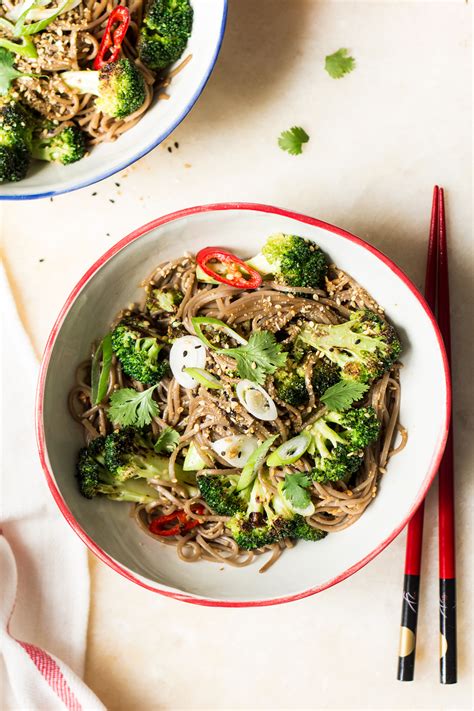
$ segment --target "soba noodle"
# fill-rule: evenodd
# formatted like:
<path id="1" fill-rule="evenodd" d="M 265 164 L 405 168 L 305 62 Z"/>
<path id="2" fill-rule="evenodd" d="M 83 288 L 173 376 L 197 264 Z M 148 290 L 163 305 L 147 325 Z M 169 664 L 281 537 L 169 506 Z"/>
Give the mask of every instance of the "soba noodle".
<path id="1" fill-rule="evenodd" d="M 68 125 L 75 124 L 85 132 L 90 146 L 106 141 L 113 141 L 136 124 L 148 109 L 154 98 L 169 99 L 165 91 L 173 76 L 191 60 L 190 54 L 175 68 L 161 77 L 148 69 L 139 59 L 137 51 L 138 34 L 147 0 L 83 0 L 75 9 L 61 15 L 43 31 L 33 36 L 38 56 L 35 60 L 17 57 L 16 65 L 20 71 L 41 75 L 37 78 L 25 77 L 16 80 L 14 94 L 26 105 L 36 110 L 46 118 L 54 122 L 58 132 Z M 87 94 L 82 95 L 72 91 L 59 76 L 62 71 L 90 69 L 98 51 L 110 12 L 118 4 L 129 8 L 131 20 L 122 49 L 123 56 L 136 63 L 144 76 L 146 89 L 146 100 L 138 110 L 121 120 L 107 116 L 96 109 L 94 96 Z M 8 0 L 3 0 L 0 10 L 0 18 L 19 3 Z M 8 37 L 8 33 L 0 26 L 0 36 Z"/>
<path id="2" fill-rule="evenodd" d="M 195 315 L 216 317 L 236 327 L 244 337 L 259 328 L 275 332 L 285 327 L 289 342 L 295 336 L 295 320 L 307 319 L 319 323 L 333 324 L 346 320 L 351 311 L 364 307 L 382 313 L 382 309 L 350 276 L 331 265 L 326 289 L 294 289 L 267 282 L 259 290 L 247 292 L 227 285 L 212 286 L 197 282 L 195 259 L 188 256 L 161 264 L 143 284 L 146 292 L 155 287 L 176 288 L 184 294 L 178 313 L 173 315 L 163 313 L 152 324 L 159 332 L 176 336 L 194 332 L 190 320 Z M 169 460 L 170 478 L 175 479 L 174 466 L 191 440 L 209 467 L 201 472 L 213 475 L 235 473 L 226 462 L 213 452 L 214 464 L 209 457 L 213 440 L 233 434 L 252 434 L 262 440 L 278 432 L 283 441 L 293 436 L 307 424 L 315 420 L 324 409 L 318 402 L 311 386 L 311 372 L 317 357 L 308 358 L 305 375 L 310 398 L 305 406 L 292 407 L 277 399 L 271 375 L 265 385 L 278 406 L 278 418 L 272 422 L 256 421 L 234 398 L 229 408 L 235 382 L 225 368 L 233 360 L 209 351 L 206 367 L 220 377 L 225 385 L 225 390 L 185 390 L 171 377 L 165 378 L 156 389 L 154 395 L 161 413 L 152 423 L 153 434 L 158 435 L 165 426 L 173 426 L 180 434 L 180 441 Z M 191 562 L 201 559 L 238 566 L 249 565 L 257 554 L 270 551 L 271 555 L 262 571 L 275 562 L 284 549 L 295 545 L 290 539 L 252 552 L 240 550 L 226 527 L 227 517 L 214 515 L 201 497 L 189 498 L 180 484 L 156 478 L 150 481 L 160 498 L 152 504 L 134 506 L 134 517 L 145 532 L 164 543 L 176 546 L 178 556 L 184 561 Z M 313 482 L 311 492 L 316 512 L 306 520 L 312 526 L 329 533 L 343 530 L 357 521 L 377 494 L 379 483 L 390 457 L 405 446 L 407 433 L 399 423 L 400 394 L 399 363 L 395 365 L 373 384 L 367 394 L 365 404 L 373 407 L 381 424 L 380 439 L 367 449 L 360 469 L 347 484 L 341 481 L 324 484 Z M 83 426 L 86 442 L 114 430 L 107 418 L 109 398 L 116 388 L 128 387 L 143 390 L 143 385 L 126 377 L 114 356 L 106 396 L 100 405 L 91 405 L 90 360 L 80 364 L 76 374 L 76 383 L 69 396 L 71 414 Z M 172 513 L 183 508 L 189 518 L 203 520 L 201 524 L 184 535 L 161 537 L 149 533 L 148 526 L 154 517 Z M 286 472 L 311 470 L 311 465 L 304 457 L 283 471 L 273 469 L 269 472 L 275 485 Z M 195 503 L 205 508 L 204 516 L 193 513 Z M 135 306 L 134 311 L 143 313 L 143 307 Z"/>

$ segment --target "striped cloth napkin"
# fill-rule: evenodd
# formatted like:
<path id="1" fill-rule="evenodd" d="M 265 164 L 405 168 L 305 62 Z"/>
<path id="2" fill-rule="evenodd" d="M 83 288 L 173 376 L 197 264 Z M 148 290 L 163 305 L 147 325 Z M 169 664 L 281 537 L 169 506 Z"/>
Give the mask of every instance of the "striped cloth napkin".
<path id="1" fill-rule="evenodd" d="M 104 710 L 102 704 L 81 679 L 84 669 L 89 601 L 89 578 L 86 549 L 70 530 L 56 508 L 41 471 L 36 449 L 34 430 L 34 397 L 38 365 L 33 350 L 20 322 L 4 271 L 0 265 L 0 302 L 2 306 L 2 343 L 9 346 L 2 348 L 2 384 L 3 444 L 2 448 L 0 530 L 0 575 L 2 591 L 0 603 L 0 708 L 12 710 Z"/>

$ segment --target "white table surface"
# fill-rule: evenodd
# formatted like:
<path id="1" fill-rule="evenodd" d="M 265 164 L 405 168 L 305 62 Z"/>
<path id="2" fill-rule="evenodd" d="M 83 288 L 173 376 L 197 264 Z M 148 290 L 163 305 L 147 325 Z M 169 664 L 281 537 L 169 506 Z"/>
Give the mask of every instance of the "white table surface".
<path id="1" fill-rule="evenodd" d="M 472 352 L 468 352 L 472 330 L 471 125 L 471 5 L 464 2 L 322 2 L 298 0 L 231 0 L 227 33 L 216 69 L 198 104 L 166 144 L 122 174 L 78 192 L 50 200 L 3 205 L 3 238 L 5 261 L 24 322 L 39 354 L 55 317 L 70 290 L 89 265 L 124 234 L 155 217 L 186 206 L 227 200 L 271 203 L 306 213 L 346 228 L 384 250 L 422 287 L 432 185 L 437 181 L 446 187 L 451 261 L 453 315 L 459 589 L 458 594 L 459 652 L 459 684 L 445 688 L 438 683 L 437 560 L 436 491 L 430 493 L 427 503 L 416 681 L 405 685 L 395 680 L 405 538 L 404 534 L 362 571 L 334 588 L 301 602 L 270 608 L 242 610 L 201 608 L 167 599 L 138 588 L 91 557 L 92 597 L 86 680 L 110 709 L 469 709 L 472 705 L 472 554 L 472 421 L 469 393 L 472 388 Z M 357 60 L 357 70 L 340 81 L 331 80 L 323 69 L 325 55 L 347 46 Z M 281 130 L 301 124 L 312 137 L 302 156 L 292 157 L 278 150 L 276 139 Z"/>

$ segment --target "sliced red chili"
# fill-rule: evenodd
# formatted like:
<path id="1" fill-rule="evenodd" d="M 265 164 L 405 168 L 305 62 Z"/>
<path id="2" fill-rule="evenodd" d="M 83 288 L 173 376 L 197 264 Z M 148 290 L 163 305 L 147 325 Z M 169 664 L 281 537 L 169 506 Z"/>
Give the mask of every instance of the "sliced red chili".
<path id="1" fill-rule="evenodd" d="M 93 66 L 94 70 L 101 70 L 107 63 L 114 62 L 118 59 L 121 50 L 121 46 L 129 26 L 130 22 L 130 11 L 125 7 L 119 5 L 113 9 L 109 16 L 99 49 L 94 61 Z"/>
<path id="2" fill-rule="evenodd" d="M 208 247 L 199 251 L 196 258 L 200 267 L 207 275 L 224 284 L 244 289 L 257 289 L 262 283 L 262 277 L 258 272 L 235 255 L 222 249 L 212 247 Z M 220 267 L 219 271 L 216 270 Z"/>
<path id="3" fill-rule="evenodd" d="M 201 520 L 189 518 L 184 510 L 179 510 L 170 514 L 161 516 L 156 518 L 150 523 L 149 528 L 151 533 L 165 537 L 169 537 L 183 534 L 201 524 Z M 204 515 L 204 507 L 200 505 L 194 505 L 191 510 L 198 515 Z M 167 524 L 174 524 L 170 526 Z"/>

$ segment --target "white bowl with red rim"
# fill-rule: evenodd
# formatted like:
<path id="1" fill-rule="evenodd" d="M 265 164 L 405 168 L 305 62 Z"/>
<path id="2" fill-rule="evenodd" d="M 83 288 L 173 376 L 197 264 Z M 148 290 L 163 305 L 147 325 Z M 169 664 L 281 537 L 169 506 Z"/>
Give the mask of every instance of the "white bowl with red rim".
<path id="1" fill-rule="evenodd" d="M 46 479 L 58 507 L 76 533 L 97 556 L 128 579 L 152 591 L 184 601 L 213 606 L 259 606 L 292 601 L 317 593 L 347 578 L 375 557 L 401 532 L 424 497 L 436 473 L 445 446 L 450 413 L 451 395 L 448 367 L 442 339 L 432 313 L 416 287 L 392 261 L 364 241 L 336 227 L 306 216 L 265 205 L 231 203 L 194 207 L 162 217 L 134 231 L 105 253 L 86 273 L 72 291 L 51 331 L 42 361 L 38 387 L 36 420 L 38 448 Z M 389 464 L 377 495 L 362 517 L 352 526 L 317 543 L 300 542 L 264 574 L 257 573 L 266 556 L 258 557 L 255 563 L 240 569 L 204 561 L 190 564 L 179 560 L 173 547 L 160 544 L 142 532 L 130 517 L 130 506 L 98 497 L 90 502 L 79 494 L 74 474 L 77 451 L 83 444 L 81 427 L 68 415 L 67 394 L 73 383 L 75 366 L 89 355 L 90 344 L 104 335 L 118 310 L 141 297 L 140 283 L 159 262 L 217 244 L 245 258 L 255 253 L 269 235 L 276 232 L 295 233 L 316 241 L 332 260 L 359 281 L 386 310 L 388 316 L 399 329 L 404 345 L 403 355 L 401 420 L 409 432 L 408 445 Z"/>

